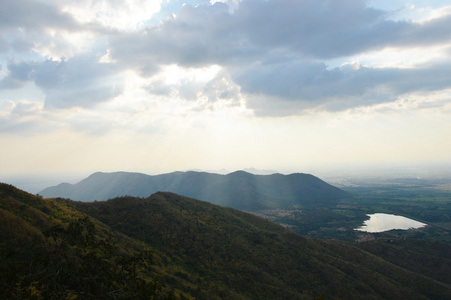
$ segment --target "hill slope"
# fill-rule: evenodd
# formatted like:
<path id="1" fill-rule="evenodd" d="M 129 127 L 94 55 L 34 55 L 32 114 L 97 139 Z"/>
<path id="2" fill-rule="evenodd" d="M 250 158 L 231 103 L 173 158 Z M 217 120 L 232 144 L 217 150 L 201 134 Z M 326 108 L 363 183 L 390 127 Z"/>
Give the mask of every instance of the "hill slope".
<path id="1" fill-rule="evenodd" d="M 298 235 L 280 226 L 249 214 L 232 209 L 219 207 L 211 204 L 169 193 L 157 193 L 146 199 L 124 197 L 96 203 L 74 203 L 78 209 L 97 218 L 118 231 L 145 242 L 168 254 L 176 261 L 182 262 L 183 266 L 209 282 L 216 282 L 225 285 L 226 291 L 230 289 L 241 292 L 248 298 L 263 299 L 301 299 L 307 295 L 318 295 L 322 293 L 352 299 L 446 299 L 451 288 L 436 281 L 395 266 L 350 244 L 335 241 L 325 242 Z"/>
<path id="2" fill-rule="evenodd" d="M 103 224 L 70 207 L 58 199 L 43 199 L 19 190 L 10 185 L 0 183 L 0 299 L 151 299 L 171 299 L 172 294 L 163 290 L 163 286 L 155 280 L 155 275 L 162 272 L 160 267 L 149 268 L 148 263 L 152 261 L 150 251 L 156 252 L 145 244 L 113 231 Z M 154 256 L 155 262 L 165 256 Z"/>
<path id="3" fill-rule="evenodd" d="M 132 197 L 122 197 L 102 202 L 77 202 L 61 199 L 42 199 L 5 185 L 0 185 L 0 211 L 10 218 L 0 218 L 0 228 L 3 234 L 0 250 L 1 258 L 0 263 L 10 266 L 33 253 L 35 243 L 51 252 L 55 245 L 50 247 L 44 232 L 55 223 L 69 229 L 80 216 L 90 216 L 97 228 L 96 241 L 113 240 L 122 254 L 150 249 L 157 254 L 159 265 L 150 269 L 160 274 L 161 280 L 174 290 L 179 298 L 214 299 L 311 299 L 324 293 L 327 300 L 342 297 L 346 299 L 447 299 L 451 291 L 450 286 L 441 282 L 440 274 L 434 274 L 435 279 L 397 266 L 348 243 L 332 241 L 326 242 L 300 236 L 280 226 L 246 213 L 170 193 L 157 193 L 145 199 Z M 116 267 L 117 258 L 100 256 L 98 261 L 82 252 L 79 256 L 75 251 L 81 247 L 78 243 L 75 248 L 68 247 L 72 254 L 65 259 L 74 257 L 78 264 L 68 264 L 74 268 L 73 278 L 82 280 L 86 278 L 78 267 L 108 263 L 109 269 L 121 276 L 124 266 Z M 0 285 L 4 287 L 18 286 L 16 282 L 5 282 L 12 273 L 2 265 L 1 269 L 9 275 L 0 277 Z M 12 241 L 22 251 L 14 263 L 10 265 Z M 29 288 L 42 288 L 37 281 L 29 281 Z M 99 286 L 99 290 L 108 288 L 107 282 Z M 89 268 L 90 272 L 95 272 L 97 268 Z M 100 276 L 104 268 L 98 268 Z M 110 283 L 115 284 L 121 281 L 115 280 Z M 141 273 L 148 269 L 139 268 Z M 88 265 L 83 259 L 90 259 Z M 15 226 L 10 226 L 13 218 Z M 88 287 L 96 287 L 91 282 Z"/>
<path id="4" fill-rule="evenodd" d="M 118 172 L 112 173 L 95 173 L 74 185 L 64 183 L 54 187 L 47 188 L 39 193 L 45 197 L 61 197 L 84 201 L 105 200 L 115 197 L 127 195 L 141 197 L 146 197 L 158 191 L 167 191 L 225 206 L 250 211 L 269 208 L 285 208 L 297 206 L 316 206 L 326 204 L 335 204 L 341 199 L 349 195 L 345 192 L 332 186 L 312 175 L 299 173 L 288 175 L 277 174 L 269 175 L 255 175 L 242 171 L 238 171 L 227 175 L 223 175 L 200 172 L 177 172 L 153 176 L 137 173 Z"/>

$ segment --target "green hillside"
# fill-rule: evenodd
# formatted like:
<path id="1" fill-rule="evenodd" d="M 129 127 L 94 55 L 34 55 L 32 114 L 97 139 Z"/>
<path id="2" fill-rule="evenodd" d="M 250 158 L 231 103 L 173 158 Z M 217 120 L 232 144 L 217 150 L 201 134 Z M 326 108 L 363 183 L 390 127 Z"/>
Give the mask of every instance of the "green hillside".
<path id="1" fill-rule="evenodd" d="M 433 241 L 427 241 L 419 239 L 378 239 L 357 244 L 358 247 L 378 256 L 388 261 L 414 272 L 422 274 L 448 284 L 451 284 L 451 253 L 449 244 Z"/>
<path id="2" fill-rule="evenodd" d="M 66 206 L 65 202 L 57 199 L 42 199 L 5 184 L 0 184 L 0 299 L 151 299 L 173 299 L 173 294 L 158 281 L 157 277 L 162 271 L 158 264 L 164 256 L 151 254 L 155 251 L 146 245 L 119 233 L 113 232 L 106 226 L 80 212 Z M 153 260 L 154 269 L 149 268 Z"/>
<path id="3" fill-rule="evenodd" d="M 227 175 L 223 175 L 201 172 L 177 172 L 153 176 L 137 173 L 118 172 L 110 173 L 95 173 L 78 183 L 73 185 L 65 183 L 45 189 L 38 193 L 46 197 L 61 197 L 84 201 L 104 200 L 125 195 L 141 197 L 147 197 L 159 191 L 166 191 L 206 201 L 223 206 L 250 211 L 274 208 L 284 208 L 309 206 L 334 205 L 350 194 L 330 185 L 313 175 L 296 173 L 288 175 L 277 174 L 269 175 L 255 175 L 242 171 L 238 171 Z"/>
<path id="4" fill-rule="evenodd" d="M 169 193 L 157 193 L 147 198 L 122 197 L 100 202 L 78 202 L 62 199 L 42 199 L 1 183 L 0 188 L 1 269 L 0 284 L 4 299 L 61 299 L 118 299 L 153 299 L 174 297 L 181 299 L 312 299 L 316 297 L 326 299 L 449 299 L 451 288 L 442 273 L 428 274 L 427 270 L 411 270 L 389 261 L 349 243 L 317 240 L 301 236 L 268 221 L 240 211 Z M 427 247 L 418 246 L 418 252 L 427 251 Z M 148 252 L 153 252 L 153 261 L 149 259 Z"/>

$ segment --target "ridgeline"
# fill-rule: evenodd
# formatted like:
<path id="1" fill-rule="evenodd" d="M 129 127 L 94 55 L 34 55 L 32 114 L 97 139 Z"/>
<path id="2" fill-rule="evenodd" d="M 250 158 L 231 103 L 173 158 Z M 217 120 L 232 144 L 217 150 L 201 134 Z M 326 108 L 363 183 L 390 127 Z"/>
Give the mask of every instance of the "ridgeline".
<path id="1" fill-rule="evenodd" d="M 139 173 L 118 172 L 110 173 L 97 172 L 76 184 L 63 183 L 57 186 L 47 188 L 38 193 L 46 198 L 57 197 L 67 198 L 83 201 L 105 200 L 121 196 L 147 197 L 159 191 L 166 191 L 224 206 L 249 211 L 253 211 L 265 209 L 329 205 L 338 203 L 342 199 L 351 195 L 331 185 L 312 175 L 297 173 L 286 175 L 279 174 L 265 175 L 254 175 L 243 171 L 239 171 L 224 175 L 210 173 L 189 171 L 191 172 L 176 172 L 152 176 Z"/>
<path id="2" fill-rule="evenodd" d="M 412 270 L 407 266 L 399 266 L 394 256 L 378 256 L 377 251 L 369 252 L 350 243 L 318 240 L 299 235 L 259 217 L 237 210 L 165 192 L 156 193 L 146 198 L 120 197 L 106 201 L 78 202 L 67 199 L 44 199 L 24 192 L 6 184 L 0 184 L 1 280 L 2 299 L 16 299 L 30 297 L 50 299 L 109 299 L 113 296 L 119 299 L 335 299 L 449 299 L 451 291 L 447 278 L 438 272 L 429 276 L 427 270 Z M 433 249 L 417 243 L 417 249 L 424 251 L 450 253 L 447 243 Z"/>

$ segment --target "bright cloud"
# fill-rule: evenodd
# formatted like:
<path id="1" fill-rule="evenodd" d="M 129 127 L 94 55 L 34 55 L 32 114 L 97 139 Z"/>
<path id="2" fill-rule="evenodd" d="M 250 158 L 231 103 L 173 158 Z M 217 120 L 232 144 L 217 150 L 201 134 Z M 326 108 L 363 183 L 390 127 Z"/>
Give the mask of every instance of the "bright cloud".
<path id="1" fill-rule="evenodd" d="M 336 97 L 344 104 L 342 109 L 379 102 L 394 101 L 402 94 L 422 90 L 441 90 L 449 87 L 430 80 L 422 81 L 418 79 L 429 73 L 439 72 L 443 63 L 449 64 L 449 53 L 433 56 L 427 62 L 421 53 L 432 47 L 441 49 L 449 47 L 450 32 L 441 30 L 450 26 L 451 14 L 441 14 L 437 17 L 420 23 L 411 20 L 393 21 L 387 18 L 388 13 L 365 6 L 365 2 L 293 1 L 249 1 L 241 2 L 232 14 L 227 5 L 218 1 L 214 5 L 185 6 L 175 18 L 166 21 L 159 26 L 149 27 L 133 35 L 129 34 L 115 36 L 112 42 L 111 55 L 128 66 L 138 69 L 145 76 L 151 76 L 159 71 L 162 64 L 176 64 L 189 67 L 220 65 L 228 72 L 244 94 L 250 98 L 260 97 L 283 104 L 287 98 L 300 103 L 295 106 L 309 108 L 313 106 L 337 109 Z M 369 66 L 353 71 L 340 68 L 328 68 L 328 60 L 371 54 L 381 58 L 388 48 L 395 49 L 391 56 Z M 409 51 L 411 55 L 408 63 L 413 67 L 410 71 L 400 69 L 406 66 L 392 65 L 389 69 L 382 64 L 404 51 Z M 250 101 L 250 108 L 258 110 L 263 109 L 254 101 Z M 350 97 L 348 104 L 342 101 L 343 97 Z M 290 104 L 286 109 L 291 115 L 293 111 Z M 412 64 L 417 60 L 423 60 L 421 65 Z M 450 78 L 444 73 L 444 82 Z M 411 49 L 418 49 L 415 54 Z"/>
<path id="2" fill-rule="evenodd" d="M 276 159 L 287 168 L 291 161 L 300 167 L 304 162 L 345 161 L 349 156 L 365 161 L 390 159 L 384 153 L 391 152 L 394 160 L 404 157 L 401 153 L 413 148 L 412 158 L 425 159 L 424 151 L 434 154 L 434 159 L 448 159 L 446 152 L 451 150 L 444 137 L 451 136 L 450 118 L 451 108 L 451 7 L 446 1 L 421 1 L 241 0 L 164 0 L 143 1 L 89 0 L 76 1 L 6 0 L 0 2 L 0 133 L 9 146 L 20 145 L 16 134 L 37 144 L 36 136 L 45 135 L 47 140 L 65 135 L 80 143 L 92 142 L 93 135 L 99 138 L 98 149 L 116 145 L 115 155 L 132 165 L 124 156 L 134 148 L 152 149 L 161 157 L 168 153 L 180 163 L 178 168 L 199 168 L 205 158 L 204 168 L 222 168 L 221 160 L 234 161 L 235 168 L 248 162 L 254 166 L 269 169 L 278 169 Z M 111 139 L 126 140 L 130 147 L 122 147 Z M 425 139 L 431 146 L 427 149 L 415 137 Z M 151 158 L 149 166 L 157 162 Z M 298 161 L 299 154 L 306 159 Z M 138 156 L 146 152 L 140 149 Z"/>
<path id="3" fill-rule="evenodd" d="M 83 24 L 98 23 L 106 27 L 115 28 L 121 30 L 133 30 L 142 26 L 144 22 L 152 18 L 152 16 L 160 11 L 162 0 L 134 0 L 120 1 L 98 0 L 74 0 L 72 1 L 64 1 L 61 8 L 62 11 L 73 16 L 77 21 Z"/>

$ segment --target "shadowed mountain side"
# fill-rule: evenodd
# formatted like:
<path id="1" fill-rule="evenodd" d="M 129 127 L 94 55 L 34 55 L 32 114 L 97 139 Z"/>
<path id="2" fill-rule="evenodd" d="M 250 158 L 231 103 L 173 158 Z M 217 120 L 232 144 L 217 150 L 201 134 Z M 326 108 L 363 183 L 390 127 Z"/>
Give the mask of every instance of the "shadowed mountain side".
<path id="1" fill-rule="evenodd" d="M 451 256 L 450 245 L 435 241 L 427 241 L 419 239 L 377 239 L 369 241 L 356 244 L 359 248 L 376 255 L 394 264 L 415 272 L 423 274 L 447 284 L 451 285 Z"/>
<path id="2" fill-rule="evenodd" d="M 310 206 L 336 204 L 340 199 L 350 196 L 345 192 L 330 185 L 313 175 L 296 173 L 289 175 L 276 174 L 270 175 L 254 175 L 243 171 L 239 171 L 225 175 L 190 171 L 192 172 L 177 172 L 153 176 L 137 173 L 118 172 L 112 173 L 94 173 L 87 178 L 74 185 L 64 183 L 57 186 L 47 188 L 39 193 L 47 198 L 54 197 L 60 197 L 83 201 L 104 200 L 125 195 L 141 197 L 146 197 L 158 191 L 167 191 L 225 206 L 248 211 L 271 208 L 284 208 L 300 206 Z"/>
<path id="3" fill-rule="evenodd" d="M 445 285 L 395 266 L 350 244 L 335 241 L 325 242 L 298 235 L 280 226 L 255 216 L 234 209 L 221 207 L 204 202 L 170 193 L 159 192 L 146 199 L 122 197 L 103 202 L 90 203 L 72 202 L 76 208 L 98 219 L 115 230 L 151 245 L 172 258 L 174 262 L 179 262 L 188 270 L 210 282 L 220 282 L 230 289 L 244 293 L 246 298 L 259 299 L 308 299 L 310 295 L 319 295 L 323 293 L 347 299 L 446 299 L 446 295 L 451 289 Z"/>
<path id="4" fill-rule="evenodd" d="M 451 287 L 443 282 L 443 273 L 434 274 L 434 278 L 396 266 L 349 243 L 317 240 L 298 235 L 280 226 L 247 213 L 170 193 L 157 193 L 147 198 L 122 197 L 100 202 L 78 202 L 62 199 L 43 199 L 0 183 L 0 275 L 0 299 L 19 299 L 18 290 L 23 299 L 39 295 L 47 299 L 59 299 L 77 296 L 84 299 L 113 299 L 106 293 L 113 293 L 117 299 L 147 299 L 152 297 L 131 296 L 138 292 L 143 295 L 147 293 L 152 274 L 159 273 L 161 282 L 175 292 L 176 299 L 433 299 L 449 299 Z M 136 253 L 151 250 L 159 263 L 153 267 L 125 263 L 130 259 L 135 262 Z M 416 244 L 415 251 L 429 254 L 427 245 Z M 46 233 L 51 228 L 62 237 L 56 240 Z M 94 235 L 88 234 L 88 228 L 95 229 Z"/>

